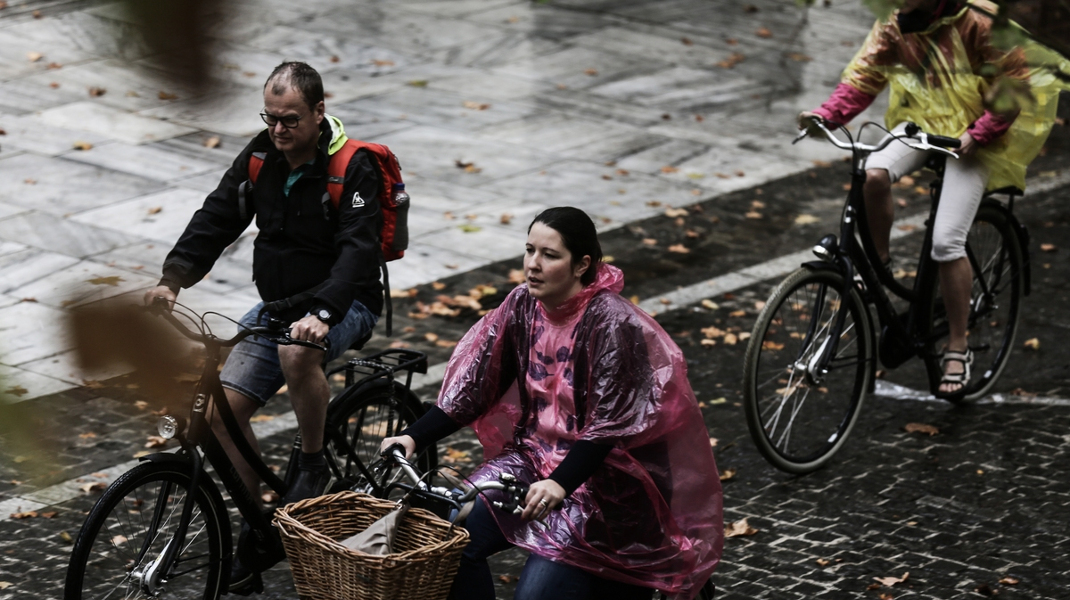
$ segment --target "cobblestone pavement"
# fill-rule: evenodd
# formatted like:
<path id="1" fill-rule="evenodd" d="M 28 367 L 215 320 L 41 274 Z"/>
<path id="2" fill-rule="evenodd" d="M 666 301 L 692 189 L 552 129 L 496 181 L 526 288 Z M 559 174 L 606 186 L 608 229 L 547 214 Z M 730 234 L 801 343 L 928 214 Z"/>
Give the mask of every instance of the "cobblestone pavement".
<path id="1" fill-rule="evenodd" d="M 791 113 L 821 99 L 868 22 L 854 0 L 811 11 L 796 46 L 775 45 L 800 15 L 789 2 L 755 2 L 756 14 L 730 2 L 400 2 L 360 5 L 362 42 L 350 42 L 331 20 L 338 3 L 266 4 L 279 14 L 251 16 L 230 32 L 225 62 L 258 75 L 225 69 L 229 102 L 242 104 L 281 56 L 308 58 L 339 86 L 333 99 L 359 136 L 378 136 L 413 159 L 407 170 L 428 211 L 414 216 L 414 238 L 440 240 L 413 254 L 412 273 L 398 277 L 416 296 L 397 299 L 397 340 L 427 352 L 439 366 L 478 313 L 467 308 L 456 318 L 421 318 L 415 302 L 460 294 L 482 283 L 499 289 L 482 300 L 487 309 L 504 295 L 514 261 L 498 261 L 523 239 L 519 231 L 542 203 L 576 203 L 606 218 L 603 246 L 627 275 L 626 295 L 652 303 L 660 321 L 683 347 L 722 471 L 735 473 L 725 484 L 726 521 L 746 518 L 757 534 L 729 539 L 715 579 L 723 599 L 1030 597 L 1061 600 L 1070 586 L 1067 453 L 1070 446 L 1070 356 L 1063 348 L 1070 267 L 1061 257 L 1070 232 L 1067 131 L 1059 126 L 1029 175 L 1032 192 L 1015 209 L 1033 235 L 1034 294 L 1026 300 L 1019 341 L 1037 338 L 1038 349 L 1017 348 L 993 399 L 963 409 L 925 398 L 918 369 L 912 362 L 888 374 L 879 394 L 868 397 L 855 433 L 830 467 L 802 478 L 783 475 L 764 463 L 748 437 L 738 390 L 744 344 L 701 346 L 699 328 L 711 325 L 746 332 L 775 279 L 773 270 L 758 278 L 747 268 L 806 249 L 837 220 L 847 173 L 837 154 L 817 144 L 788 148 Z M 0 117 L 0 282 L 0 321 L 6 333 L 0 375 L 27 391 L 16 405 L 36 435 L 30 448 L 0 438 L 0 600 L 60 597 L 71 542 L 98 493 L 81 489 L 112 480 L 142 453 L 157 420 L 134 381 L 108 372 L 88 385 L 66 373 L 67 339 L 52 325 L 82 267 L 101 278 L 116 273 L 131 287 L 84 292 L 87 300 L 136 288 L 186 219 L 155 223 L 148 208 L 191 210 L 241 144 L 244 104 L 222 114 L 185 99 L 156 101 L 159 84 L 117 66 L 101 45 L 120 22 L 111 4 L 12 3 L 13 18 L 0 13 Z M 236 248 L 219 274 L 185 297 L 198 307 L 236 315 L 248 300 L 248 287 L 233 278 L 248 272 L 248 248 Z M 283 398 L 271 402 L 257 426 L 269 462 L 282 465 L 293 437 L 293 418 Z M 103 108 L 152 120 L 150 131 L 186 126 L 188 132 L 145 144 L 126 123 L 104 133 L 72 129 Z M 718 309 L 661 303 L 680 288 L 719 278 L 735 279 L 735 286 L 712 295 Z M 524 555 L 514 550 L 495 560 L 499 598 L 509 598 Z M 296 598 L 285 562 L 268 572 L 266 598 Z M 462 433 L 445 443 L 462 468 L 479 463 L 478 447 Z M 926 209 L 924 197 L 907 188 L 896 190 L 906 219 Z M 482 231 L 463 235 L 441 213 L 470 211 Z M 107 161 L 69 149 L 73 139 L 116 151 Z M 107 94 L 88 101 L 81 92 L 106 74 L 116 77 Z M 443 267 L 440 251 L 495 250 Z M 211 164 L 196 176 L 156 151 Z M 115 167 L 133 152 L 154 155 L 132 174 Z M 733 70 L 710 66 L 733 51 L 747 55 Z M 42 51 L 62 69 L 25 61 L 26 51 Z M 902 430 L 906 423 L 926 423 L 940 432 L 931 437 Z M 452 161 L 474 161 L 484 171 L 464 174 Z M 897 250 L 910 254 L 919 236 L 903 235 Z M 664 216 L 667 207 L 693 203 L 686 216 Z M 484 111 L 456 107 L 467 99 L 493 104 Z M 326 46 L 309 40 L 321 27 L 334 37 Z M 200 145 L 210 133 L 223 138 L 221 150 Z M 905 581 L 888 588 L 873 579 L 906 575 Z M 785 66 L 798 76 L 790 85 L 776 79 Z M 363 87 L 344 87 L 342 76 L 360 77 Z M 740 33 L 767 26 L 774 38 Z M 619 197 L 600 209 L 582 202 Z M 25 372 L 51 379 L 36 388 Z M 796 50 L 813 61 L 782 60 Z M 499 223 L 504 212 L 517 216 L 510 226 Z M 377 338 L 369 347 L 384 348 L 391 340 Z M 121 48 L 137 57 L 137 43 Z M 679 242 L 691 252 L 668 251 Z"/>

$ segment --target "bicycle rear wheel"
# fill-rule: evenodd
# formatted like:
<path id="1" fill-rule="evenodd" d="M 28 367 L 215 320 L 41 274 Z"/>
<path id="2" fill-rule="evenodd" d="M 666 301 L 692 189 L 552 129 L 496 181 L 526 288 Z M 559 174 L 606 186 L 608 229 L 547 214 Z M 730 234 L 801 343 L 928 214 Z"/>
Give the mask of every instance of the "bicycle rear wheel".
<path id="1" fill-rule="evenodd" d="M 328 441 L 330 460 L 334 461 L 340 476 L 330 486 L 330 492 L 349 490 L 361 491 L 379 496 L 398 473 L 396 468 L 377 474 L 374 481 L 369 481 L 369 467 L 379 459 L 379 447 L 384 438 L 395 436 L 422 416 L 424 410 L 417 398 L 405 386 L 395 383 L 391 386 L 381 385 L 355 391 L 351 397 L 341 399 L 328 419 Z M 418 455 L 413 462 L 422 472 L 427 472 L 437 467 L 437 447 L 433 444 Z"/>
<path id="2" fill-rule="evenodd" d="M 1024 289 L 1024 256 L 1016 231 L 1001 207 L 987 202 L 980 207 L 967 236 L 966 249 L 973 273 L 968 324 L 968 345 L 974 354 L 973 375 L 963 394 L 948 399 L 955 403 L 975 401 L 988 393 L 1005 368 L 1014 343 L 1019 319 L 1020 300 Z M 931 376 L 931 389 L 937 390 L 942 372 L 938 359 L 947 343 L 948 325 L 943 300 L 940 296 L 939 287 L 935 282 L 931 285 L 929 329 L 925 332 L 926 350 L 925 354 Z"/>
<path id="3" fill-rule="evenodd" d="M 773 292 L 757 319 L 745 354 L 744 377 L 744 403 L 750 433 L 760 452 L 773 466 L 790 473 L 801 474 L 811 472 L 825 465 L 842 446 L 853 428 L 873 373 L 873 332 L 865 306 L 852 285 L 846 299 L 839 292 L 844 286 L 842 275 L 829 271 L 813 271 L 803 267 L 789 275 Z M 833 328 L 842 313 L 844 320 L 838 338 L 833 340 Z M 828 348 L 834 348 L 825 363 L 822 358 Z"/>
<path id="4" fill-rule="evenodd" d="M 66 576 L 64 600 L 81 600 L 112 598 L 162 598 L 215 600 L 221 593 L 221 575 L 224 544 L 229 552 L 229 527 L 221 497 L 202 484 L 195 493 L 194 508 L 184 542 L 172 566 L 164 571 L 156 588 L 152 589 L 150 573 L 161 567 L 156 564 L 172 539 L 181 517 L 184 503 L 190 491 L 190 474 L 183 470 L 185 463 L 143 462 L 119 477 L 104 493 L 90 512 L 75 544 Z"/>

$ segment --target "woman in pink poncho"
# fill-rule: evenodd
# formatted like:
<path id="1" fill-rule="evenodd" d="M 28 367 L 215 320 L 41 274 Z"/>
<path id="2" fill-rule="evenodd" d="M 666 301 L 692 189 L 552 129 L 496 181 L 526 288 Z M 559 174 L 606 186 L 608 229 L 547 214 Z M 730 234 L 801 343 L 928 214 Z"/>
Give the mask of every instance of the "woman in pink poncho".
<path id="1" fill-rule="evenodd" d="M 465 335 L 451 357 L 437 406 L 400 436 L 384 440 L 383 447 L 399 442 L 411 453 L 469 424 L 475 429 L 489 459 L 470 478 L 476 482 L 495 478 L 505 471 L 531 486 L 521 515 L 504 514 L 479 501 L 465 525 L 473 537 L 463 556 L 451 598 L 495 598 L 487 557 L 515 545 L 531 552 L 517 587 L 517 599 L 650 598 L 655 588 L 677 598 L 694 598 L 719 561 L 723 543 L 721 487 L 705 424 L 688 381 L 683 354 L 654 320 L 619 295 L 624 279 L 620 270 L 603 262 L 594 225 L 583 211 L 567 207 L 544 210 L 530 226 L 523 266 L 527 280 Z"/>

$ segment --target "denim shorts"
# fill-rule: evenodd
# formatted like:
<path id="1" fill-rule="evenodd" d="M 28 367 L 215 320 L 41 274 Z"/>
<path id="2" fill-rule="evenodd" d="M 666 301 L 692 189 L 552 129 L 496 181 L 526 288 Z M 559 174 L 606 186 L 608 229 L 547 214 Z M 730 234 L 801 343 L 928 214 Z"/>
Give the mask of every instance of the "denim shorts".
<path id="1" fill-rule="evenodd" d="M 281 389 L 285 381 L 280 364 L 277 344 L 260 337 L 249 336 L 235 346 L 227 359 L 220 376 L 223 386 L 238 392 L 254 400 L 262 406 Z M 379 318 L 355 300 L 343 320 L 330 328 L 327 338 L 331 343 L 325 355 L 324 364 L 337 358 L 354 343 L 373 329 Z M 255 326 L 259 312 L 264 305 L 261 301 L 239 320 L 241 324 L 248 327 Z"/>

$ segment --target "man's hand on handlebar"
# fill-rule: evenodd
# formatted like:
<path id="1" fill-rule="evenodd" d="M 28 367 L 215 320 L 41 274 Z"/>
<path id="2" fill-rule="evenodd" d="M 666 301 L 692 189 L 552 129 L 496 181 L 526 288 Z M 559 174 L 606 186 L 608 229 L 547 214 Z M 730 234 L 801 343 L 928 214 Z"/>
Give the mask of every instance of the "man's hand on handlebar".
<path id="1" fill-rule="evenodd" d="M 381 454 L 395 444 L 400 445 L 405 449 L 405 458 L 410 460 L 415 453 L 416 447 L 414 439 L 410 436 L 406 435 L 402 435 L 394 437 L 384 438 L 380 445 L 379 452 Z"/>
<path id="2" fill-rule="evenodd" d="M 308 315 L 292 324 L 290 330 L 290 337 L 295 340 L 312 342 L 320 345 L 326 337 L 329 331 L 329 326 L 318 318 L 312 315 Z"/>
<path id="3" fill-rule="evenodd" d="M 542 520 L 552 510 L 559 506 L 566 495 L 563 487 L 551 479 L 545 479 L 531 485 L 525 498 L 525 507 L 521 515 L 522 520 Z"/>
<path id="4" fill-rule="evenodd" d="M 147 306 L 151 306 L 159 300 L 166 301 L 166 310 L 170 311 L 176 302 L 177 296 L 169 287 L 160 285 L 147 291 L 144 296 L 144 301 Z"/>

